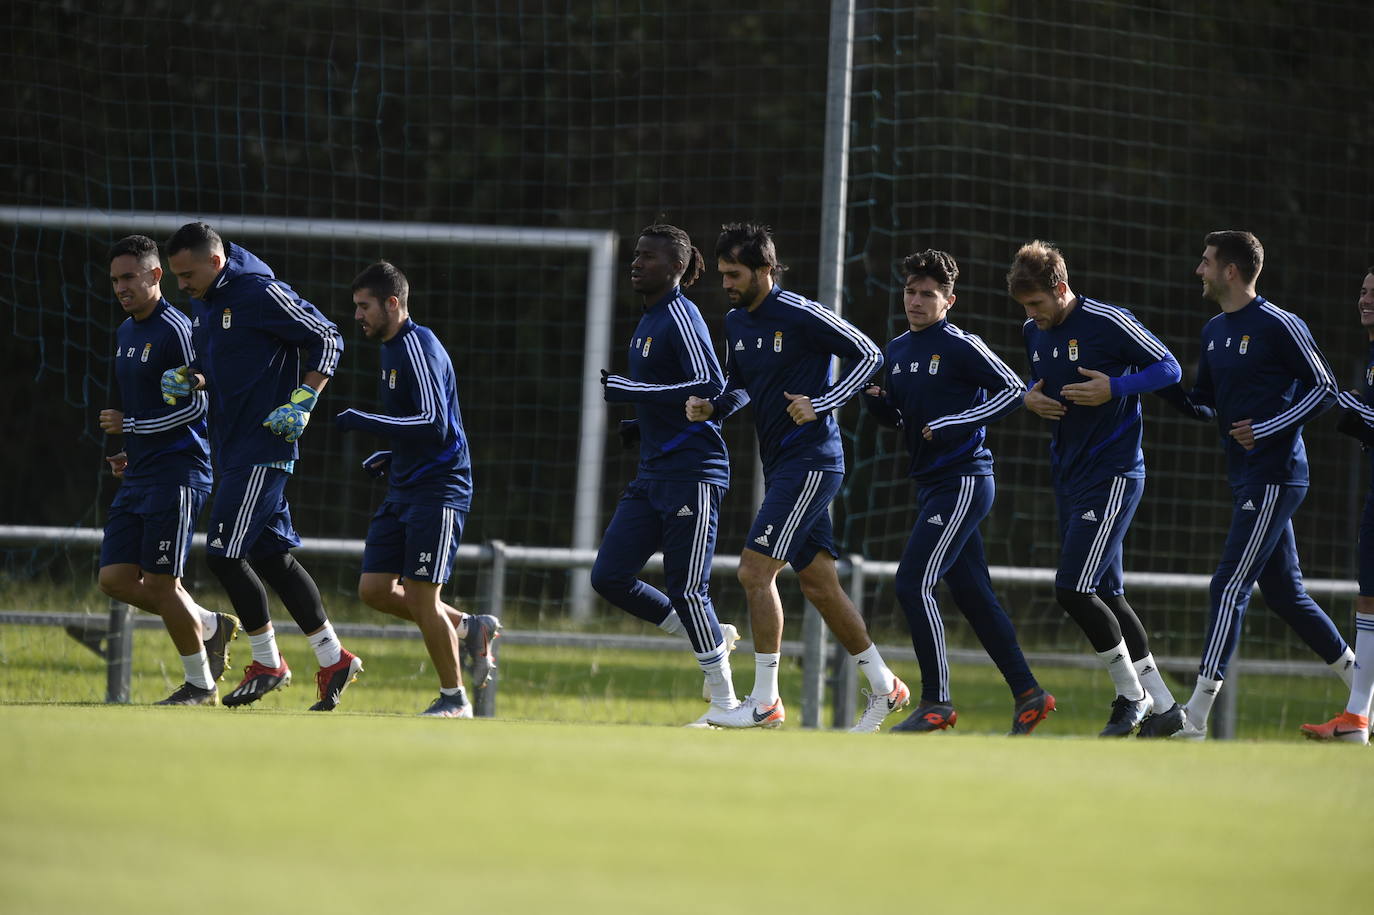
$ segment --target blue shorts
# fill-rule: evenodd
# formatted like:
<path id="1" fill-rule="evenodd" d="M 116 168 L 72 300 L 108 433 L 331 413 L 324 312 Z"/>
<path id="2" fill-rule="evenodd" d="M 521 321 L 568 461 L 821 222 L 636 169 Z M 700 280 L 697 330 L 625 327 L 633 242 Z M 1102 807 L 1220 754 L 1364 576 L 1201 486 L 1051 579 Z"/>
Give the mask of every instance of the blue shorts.
<path id="1" fill-rule="evenodd" d="M 1365 500 L 1358 533 L 1358 593 L 1365 597 L 1374 597 L 1374 487 L 1372 487 Z"/>
<path id="2" fill-rule="evenodd" d="M 300 545 L 300 537 L 293 528 L 284 490 L 290 474 L 278 468 L 253 466 L 220 473 L 211 511 L 207 535 L 207 554 L 227 557 L 250 559 L 279 554 Z"/>
<path id="3" fill-rule="evenodd" d="M 802 470 L 782 470 L 766 479 L 764 500 L 748 535 L 746 547 L 792 565 L 794 570 L 800 572 L 823 550 L 838 559 L 834 545 L 829 509 L 843 482 L 843 473 L 834 471 Z"/>
<path id="4" fill-rule="evenodd" d="M 1122 545 L 1143 493 L 1144 479 L 1115 476 L 1099 485 L 1071 494 L 1055 492 L 1062 542 L 1060 560 L 1055 582 L 1056 588 L 1082 593 L 1121 594 L 1124 589 L 1121 577 Z"/>
<path id="5" fill-rule="evenodd" d="M 466 512 L 455 507 L 401 503 L 388 501 L 383 503 L 374 516 L 367 532 L 362 569 L 363 573 L 389 573 L 412 581 L 444 584 L 449 580 L 465 524 Z"/>
<path id="6" fill-rule="evenodd" d="M 183 576 L 196 521 L 208 497 L 207 491 L 183 485 L 176 486 L 121 487 L 110 508 L 100 551 L 100 565 L 136 564 L 146 573 L 170 575 L 179 578 Z"/>

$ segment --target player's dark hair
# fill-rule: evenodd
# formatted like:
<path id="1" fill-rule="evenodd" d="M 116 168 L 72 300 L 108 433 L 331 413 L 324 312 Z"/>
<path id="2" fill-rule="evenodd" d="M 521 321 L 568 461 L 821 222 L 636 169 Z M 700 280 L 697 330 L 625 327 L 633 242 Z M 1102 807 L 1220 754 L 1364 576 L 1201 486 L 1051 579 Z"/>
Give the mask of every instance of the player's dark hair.
<path id="1" fill-rule="evenodd" d="M 1371 265 L 1368 269 L 1367 267 L 1366 275 L 1374 275 L 1374 265 Z"/>
<path id="2" fill-rule="evenodd" d="M 409 286 L 407 278 L 397 267 L 386 261 L 380 261 L 365 268 L 353 281 L 351 291 L 356 292 L 365 288 L 382 303 L 392 296 L 397 297 L 401 309 L 407 309 Z"/>
<path id="3" fill-rule="evenodd" d="M 948 253 L 933 249 L 929 249 L 907 256 L 901 263 L 903 278 L 919 277 L 933 279 L 939 286 L 944 296 L 948 297 L 952 292 L 959 273 L 959 269 L 956 262 Z"/>
<path id="4" fill-rule="evenodd" d="M 141 263 L 159 263 L 158 247 L 156 242 L 147 236 L 136 234 L 124 237 L 115 242 L 109 249 L 107 260 L 112 261 L 119 256 L 132 255 Z"/>
<path id="5" fill-rule="evenodd" d="M 1252 283 L 1259 274 L 1263 266 L 1264 252 L 1261 243 L 1252 233 L 1238 230 L 1220 230 L 1209 233 L 1205 238 L 1204 245 L 1216 247 L 1216 258 L 1218 263 L 1234 265 L 1242 278 L 1247 284 Z"/>
<path id="6" fill-rule="evenodd" d="M 673 257 L 685 265 L 679 281 L 681 288 L 690 288 L 704 271 L 704 260 L 697 248 L 692 245 L 689 235 L 678 227 L 666 224 L 655 224 L 642 228 L 638 237 L 653 237 L 666 240 L 671 246 Z"/>
<path id="7" fill-rule="evenodd" d="M 1053 292 L 1059 283 L 1068 283 L 1067 264 L 1061 252 L 1054 245 L 1038 240 L 1034 240 L 1018 249 L 1006 278 L 1008 290 L 1011 295 L 1027 294 L 1040 291 Z"/>
<path id="8" fill-rule="evenodd" d="M 776 276 L 788 269 L 778 262 L 775 246 L 768 227 L 751 223 L 730 223 L 724 225 L 715 247 L 716 258 L 740 264 L 754 270 L 768 266 Z"/>
<path id="9" fill-rule="evenodd" d="M 171 235 L 165 244 L 165 252 L 168 257 L 187 250 L 199 255 L 207 255 L 213 250 L 225 251 L 225 245 L 219 233 L 206 223 L 196 222 L 184 225 Z"/>

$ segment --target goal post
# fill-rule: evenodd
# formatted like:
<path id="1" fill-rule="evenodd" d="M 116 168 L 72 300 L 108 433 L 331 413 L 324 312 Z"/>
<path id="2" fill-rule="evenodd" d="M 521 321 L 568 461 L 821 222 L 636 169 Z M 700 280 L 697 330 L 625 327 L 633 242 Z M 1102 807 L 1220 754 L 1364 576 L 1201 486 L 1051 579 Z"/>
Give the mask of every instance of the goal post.
<path id="1" fill-rule="evenodd" d="M 582 252 L 587 262 L 586 298 L 575 494 L 572 512 L 571 543 L 574 550 L 595 551 L 599 532 L 607 412 L 599 384 L 600 370 L 610 365 L 613 312 L 613 269 L 618 235 L 611 230 L 538 228 L 512 226 L 275 217 L 258 215 L 205 214 L 198 216 L 148 211 L 106 211 L 97 209 L 29 206 L 0 206 L 0 224 L 92 233 L 141 232 L 164 237 L 190 221 L 203 220 L 228 237 L 307 239 L 312 242 L 401 242 L 418 245 Z M 587 569 L 572 570 L 568 604 L 573 619 L 584 620 L 591 614 L 592 596 Z"/>

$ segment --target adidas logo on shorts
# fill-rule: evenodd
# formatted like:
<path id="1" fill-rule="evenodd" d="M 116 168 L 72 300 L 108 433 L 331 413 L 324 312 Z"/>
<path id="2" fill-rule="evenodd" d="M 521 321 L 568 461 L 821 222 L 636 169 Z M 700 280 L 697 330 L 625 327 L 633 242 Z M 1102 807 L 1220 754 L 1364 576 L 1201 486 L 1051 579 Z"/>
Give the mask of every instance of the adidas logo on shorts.
<path id="1" fill-rule="evenodd" d="M 156 563 L 158 565 L 166 565 L 170 564 L 169 557 L 165 555 L 160 556 Z"/>
<path id="2" fill-rule="evenodd" d="M 677 517 L 690 517 L 694 515 L 691 509 L 687 505 L 683 505 L 680 510 L 676 513 Z"/>
<path id="3" fill-rule="evenodd" d="M 418 575 L 428 575 L 429 573 L 427 566 L 422 566 L 416 570 L 413 574 Z"/>
<path id="4" fill-rule="evenodd" d="M 1091 509 L 1080 516 L 1082 520 L 1093 522 L 1097 522 L 1098 518 L 1094 510 Z"/>
<path id="5" fill-rule="evenodd" d="M 1255 506 L 1252 500 L 1247 499 L 1241 507 L 1242 510 L 1252 511 L 1256 510 Z"/>
<path id="6" fill-rule="evenodd" d="M 223 544 L 222 540 L 218 537 L 209 542 L 209 546 L 217 548 L 223 548 Z"/>
<path id="7" fill-rule="evenodd" d="M 938 526 L 944 526 L 945 523 L 940 514 L 936 514 L 927 519 L 927 523 Z"/>
<path id="8" fill-rule="evenodd" d="M 766 547 L 770 545 L 766 534 L 763 534 L 754 539 L 755 543 Z"/>

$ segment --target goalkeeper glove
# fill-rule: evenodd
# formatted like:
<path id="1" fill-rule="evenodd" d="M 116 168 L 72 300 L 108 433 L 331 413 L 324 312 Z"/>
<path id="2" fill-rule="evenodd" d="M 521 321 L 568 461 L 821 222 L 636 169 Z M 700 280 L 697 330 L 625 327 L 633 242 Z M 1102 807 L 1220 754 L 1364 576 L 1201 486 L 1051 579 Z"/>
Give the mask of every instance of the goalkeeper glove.
<path id="1" fill-rule="evenodd" d="M 318 392 L 306 385 L 301 385 L 291 392 L 287 403 L 274 409 L 261 424 L 266 427 L 274 434 L 280 435 L 288 442 L 294 442 L 299 439 L 310 419 L 310 412 L 314 407 L 318 397 Z"/>
<path id="2" fill-rule="evenodd" d="M 189 396 L 191 392 L 191 380 L 188 366 L 183 366 L 165 371 L 161 377 L 161 391 L 163 401 L 169 405 L 175 405 L 178 399 Z"/>
<path id="3" fill-rule="evenodd" d="M 362 469 L 370 476 L 377 478 L 382 478 L 387 474 L 392 460 L 392 452 L 388 450 L 374 452 L 361 462 Z"/>

